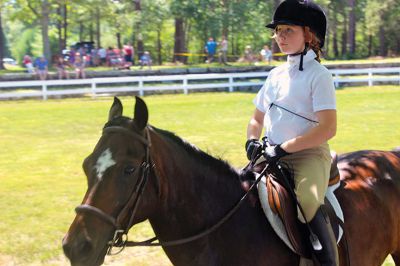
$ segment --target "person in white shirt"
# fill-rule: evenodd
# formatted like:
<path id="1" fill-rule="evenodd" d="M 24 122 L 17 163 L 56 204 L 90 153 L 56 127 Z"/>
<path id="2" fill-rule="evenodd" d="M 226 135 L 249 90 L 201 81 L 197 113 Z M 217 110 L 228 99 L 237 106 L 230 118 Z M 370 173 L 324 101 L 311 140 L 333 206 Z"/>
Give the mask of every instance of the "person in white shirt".
<path id="1" fill-rule="evenodd" d="M 268 62 L 268 64 L 271 64 L 272 56 L 272 51 L 270 50 L 268 45 L 264 45 L 263 49 L 260 52 L 261 57 L 262 61 Z"/>
<path id="2" fill-rule="evenodd" d="M 326 68 L 320 64 L 319 56 L 324 43 L 326 31 L 326 18 L 322 9 L 311 1 L 285 0 L 278 7 L 274 14 L 272 22 L 266 26 L 274 30 L 274 37 L 281 51 L 288 55 L 287 63 L 277 67 L 270 72 L 265 83 L 255 98 L 254 103 L 256 107 L 248 125 L 247 132 L 246 152 L 249 160 L 253 160 L 256 155 L 263 151 L 263 156 L 268 163 L 285 162 L 293 168 L 295 185 L 295 193 L 305 217 L 299 214 L 299 218 L 303 223 L 308 222 L 312 231 L 317 237 L 322 247 L 313 250 L 318 260 L 323 266 L 339 265 L 337 246 L 330 223 L 323 206 L 325 194 L 328 186 L 331 159 L 329 147 L 327 141 L 335 136 L 337 124 L 335 92 L 332 76 Z M 264 126 L 266 136 L 270 146 L 262 150 L 262 145 L 259 140 Z"/>

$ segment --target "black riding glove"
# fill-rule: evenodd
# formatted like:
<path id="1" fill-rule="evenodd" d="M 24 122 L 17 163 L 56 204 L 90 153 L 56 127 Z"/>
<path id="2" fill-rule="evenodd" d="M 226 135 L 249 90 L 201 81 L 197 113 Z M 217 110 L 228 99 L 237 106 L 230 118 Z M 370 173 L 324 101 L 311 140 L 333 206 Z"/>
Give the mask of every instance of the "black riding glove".
<path id="1" fill-rule="evenodd" d="M 264 154 L 263 154 L 268 164 L 269 163 L 275 163 L 281 158 L 285 156 L 291 154 L 282 149 L 280 145 L 273 145 L 271 146 L 267 146 L 265 149 Z"/>
<path id="2" fill-rule="evenodd" d="M 263 145 L 259 140 L 255 139 L 250 139 L 246 141 L 245 147 L 248 160 L 253 160 L 258 155 L 261 153 L 263 146 Z"/>

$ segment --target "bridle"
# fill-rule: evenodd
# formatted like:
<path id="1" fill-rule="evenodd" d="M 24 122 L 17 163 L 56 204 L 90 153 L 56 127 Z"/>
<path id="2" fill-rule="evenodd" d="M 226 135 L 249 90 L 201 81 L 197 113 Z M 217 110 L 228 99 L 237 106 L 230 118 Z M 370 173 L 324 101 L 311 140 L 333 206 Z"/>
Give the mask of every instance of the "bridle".
<path id="1" fill-rule="evenodd" d="M 108 249 L 107 254 L 119 254 L 129 242 L 127 237 L 129 230 L 133 225 L 134 218 L 136 214 L 139 203 L 142 197 L 143 192 L 148 180 L 148 176 L 151 164 L 150 159 L 150 152 L 151 142 L 148 127 L 145 128 L 145 137 L 142 136 L 126 128 L 119 126 L 111 126 L 103 128 L 103 134 L 121 132 L 129 135 L 140 141 L 145 147 L 145 158 L 140 167 L 141 174 L 140 175 L 135 188 L 126 204 L 116 218 L 106 213 L 98 208 L 88 204 L 84 204 L 80 205 L 75 208 L 76 213 L 90 213 L 103 221 L 111 225 L 115 228 L 113 239 L 108 242 Z M 122 221 L 126 218 L 130 211 L 132 210 L 128 224 L 125 228 L 122 225 Z M 112 253 L 112 247 L 120 247 L 119 251 L 115 253 Z"/>
<path id="2" fill-rule="evenodd" d="M 239 208 L 252 191 L 260 181 L 265 174 L 268 168 L 267 164 L 259 176 L 249 189 L 240 199 L 233 208 L 222 217 L 217 223 L 201 232 L 192 236 L 172 241 L 158 241 L 158 243 L 153 243 L 157 240 L 157 236 L 142 242 L 128 241 L 128 234 L 129 230 L 133 225 L 134 218 L 145 187 L 146 186 L 151 165 L 150 153 L 151 141 L 149 131 L 149 127 L 145 127 L 145 137 L 142 136 L 126 128 L 119 126 L 110 126 L 103 129 L 103 134 L 121 132 L 128 134 L 141 142 L 145 147 L 145 159 L 141 165 L 141 174 L 137 182 L 137 185 L 126 204 L 116 218 L 95 207 L 88 204 L 83 204 L 76 207 L 75 210 L 77 214 L 92 214 L 104 222 L 109 224 L 115 228 L 113 239 L 108 242 L 108 255 L 114 255 L 119 253 L 127 246 L 173 246 L 187 243 L 201 238 L 209 234 L 214 231 L 227 221 Z M 121 224 L 122 220 L 127 217 L 130 210 L 132 210 L 128 224 L 124 229 Z M 116 252 L 112 252 L 113 247 L 121 248 Z"/>

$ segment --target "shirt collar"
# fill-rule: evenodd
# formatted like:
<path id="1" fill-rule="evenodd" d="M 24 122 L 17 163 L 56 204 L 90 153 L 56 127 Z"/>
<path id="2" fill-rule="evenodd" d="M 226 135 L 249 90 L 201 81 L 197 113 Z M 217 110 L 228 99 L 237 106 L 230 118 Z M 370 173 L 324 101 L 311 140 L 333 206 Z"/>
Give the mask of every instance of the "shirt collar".
<path id="1" fill-rule="evenodd" d="M 301 55 L 292 56 L 288 55 L 287 59 L 287 63 L 291 66 L 299 65 Z M 303 60 L 303 64 L 305 64 L 308 62 L 313 60 L 317 57 L 315 53 L 312 49 L 309 49 L 306 55 L 304 55 Z"/>

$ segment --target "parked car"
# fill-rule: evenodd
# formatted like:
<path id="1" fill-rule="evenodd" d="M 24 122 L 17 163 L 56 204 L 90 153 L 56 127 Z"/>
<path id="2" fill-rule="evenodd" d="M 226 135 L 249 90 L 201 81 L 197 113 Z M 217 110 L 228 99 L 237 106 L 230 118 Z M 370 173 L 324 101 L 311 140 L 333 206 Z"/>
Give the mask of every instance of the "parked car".
<path id="1" fill-rule="evenodd" d="M 3 58 L 3 62 L 4 64 L 17 65 L 17 61 L 11 58 Z"/>

